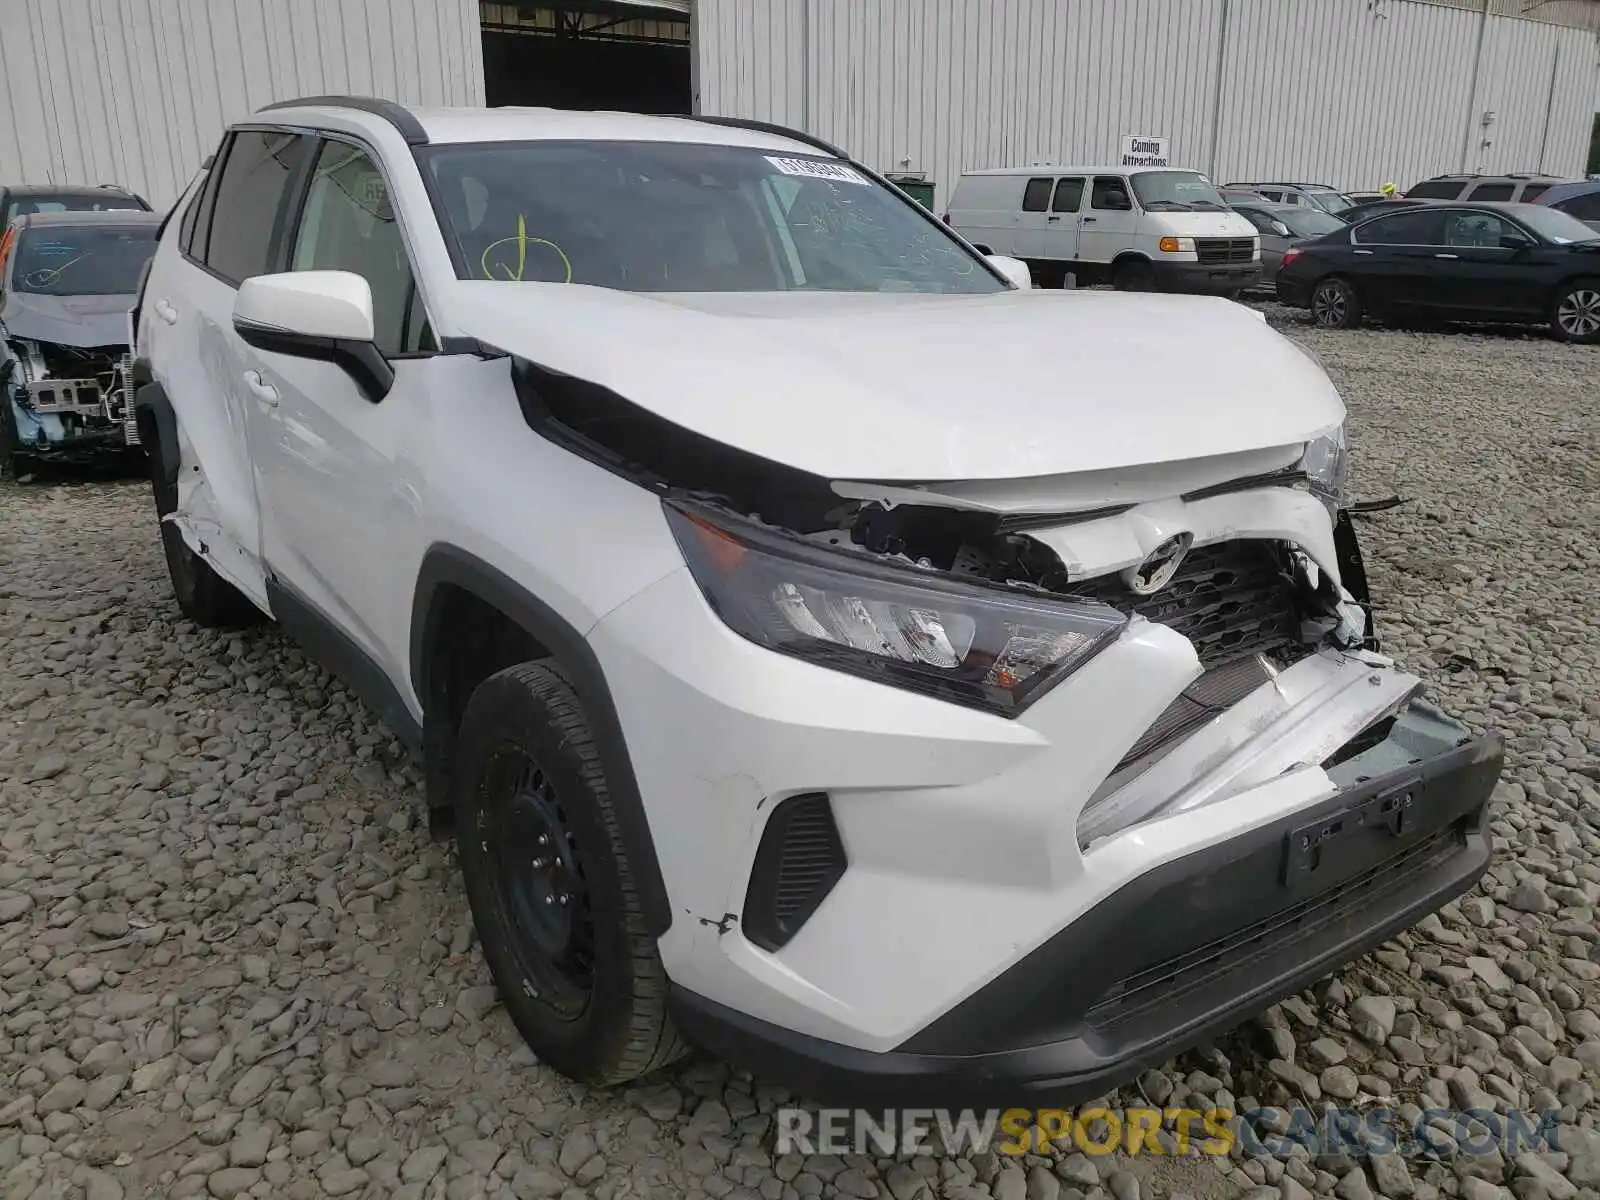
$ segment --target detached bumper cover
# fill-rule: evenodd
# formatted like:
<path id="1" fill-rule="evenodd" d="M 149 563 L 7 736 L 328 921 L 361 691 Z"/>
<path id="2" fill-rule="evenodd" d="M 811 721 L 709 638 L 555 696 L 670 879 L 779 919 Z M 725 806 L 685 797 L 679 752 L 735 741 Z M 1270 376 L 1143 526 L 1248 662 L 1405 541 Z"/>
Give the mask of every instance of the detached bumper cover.
<path id="1" fill-rule="evenodd" d="M 816 1099 L 852 1104 L 1011 1105 L 1033 1099 L 1072 1103 L 1103 1095 L 1149 1066 L 1224 1030 L 1377 946 L 1472 886 L 1490 862 L 1483 815 L 1502 766 L 1503 746 L 1493 737 L 1463 743 L 1426 761 L 1362 781 L 1318 805 L 1157 868 L 1133 881 L 895 1050 L 878 1054 L 787 1031 L 678 988 L 673 996 L 678 1026 L 692 1041 Z M 935 931 L 907 929 L 906 937 L 937 935 Z"/>

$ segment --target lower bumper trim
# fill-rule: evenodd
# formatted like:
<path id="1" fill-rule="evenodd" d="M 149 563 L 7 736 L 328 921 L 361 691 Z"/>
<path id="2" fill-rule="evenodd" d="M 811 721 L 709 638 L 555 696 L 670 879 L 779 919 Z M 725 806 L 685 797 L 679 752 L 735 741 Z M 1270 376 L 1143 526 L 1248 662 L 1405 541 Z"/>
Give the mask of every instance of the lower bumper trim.
<path id="1" fill-rule="evenodd" d="M 677 987 L 671 999 L 678 1027 L 691 1041 L 818 1101 L 860 1106 L 1006 1106 L 1043 1102 L 1072 1104 L 1103 1095 L 1153 1065 L 1239 1023 L 1374 948 L 1471 887 L 1488 867 L 1490 849 L 1481 828 L 1484 809 L 1499 775 L 1503 751 L 1497 738 L 1468 742 L 1436 759 L 1350 787 L 1324 805 L 1160 867 L 1134 880 L 906 1043 L 888 1053 L 863 1050 L 783 1029 Z M 1310 822 L 1339 823 L 1341 813 L 1361 813 L 1398 788 L 1414 801 L 1409 825 L 1352 828 L 1342 844 L 1330 838 L 1309 875 L 1294 852 Z"/>

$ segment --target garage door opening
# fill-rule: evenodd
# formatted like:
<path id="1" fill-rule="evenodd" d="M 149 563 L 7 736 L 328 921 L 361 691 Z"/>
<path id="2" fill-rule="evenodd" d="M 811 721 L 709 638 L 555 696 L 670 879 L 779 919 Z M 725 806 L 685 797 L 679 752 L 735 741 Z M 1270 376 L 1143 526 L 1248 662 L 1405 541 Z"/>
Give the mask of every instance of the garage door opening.
<path id="1" fill-rule="evenodd" d="M 621 3 L 614 0 L 570 0 L 562 5 L 484 2 L 480 2 L 486 101 L 490 106 L 544 106 L 589 110 L 616 110 L 663 114 L 689 114 L 692 110 L 690 27 L 686 0 L 659 0 L 655 3 Z"/>

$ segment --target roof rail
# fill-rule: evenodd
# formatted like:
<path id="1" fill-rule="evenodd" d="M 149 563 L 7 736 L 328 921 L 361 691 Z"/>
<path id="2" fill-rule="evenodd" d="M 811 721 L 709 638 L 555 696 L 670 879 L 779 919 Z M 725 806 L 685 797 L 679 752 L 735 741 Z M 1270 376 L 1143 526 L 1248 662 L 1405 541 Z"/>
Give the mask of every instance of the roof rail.
<path id="1" fill-rule="evenodd" d="M 726 127 L 739 128 L 785 137 L 811 146 L 841 159 L 850 158 L 843 150 L 815 136 L 787 127 L 757 120 L 723 116 L 691 115 L 685 119 Z"/>
<path id="2" fill-rule="evenodd" d="M 424 127 L 406 107 L 393 101 L 361 96 L 337 95 L 323 95 L 275 102 L 264 106 L 259 111 L 268 111 L 288 108 L 309 107 L 336 107 L 353 109 L 381 117 L 389 122 L 410 146 L 424 146 L 430 143 Z"/>

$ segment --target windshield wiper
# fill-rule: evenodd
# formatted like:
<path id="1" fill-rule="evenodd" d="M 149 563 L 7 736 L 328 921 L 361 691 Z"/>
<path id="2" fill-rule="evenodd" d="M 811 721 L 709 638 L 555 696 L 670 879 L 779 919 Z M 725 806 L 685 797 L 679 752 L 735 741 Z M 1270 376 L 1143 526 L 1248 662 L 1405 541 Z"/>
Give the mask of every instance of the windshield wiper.
<path id="1" fill-rule="evenodd" d="M 1192 207 L 1186 203 L 1168 200 L 1144 201 L 1145 208 L 1150 211 L 1166 211 L 1170 210 L 1189 211 Z"/>
<path id="2" fill-rule="evenodd" d="M 1224 211 L 1225 206 L 1209 201 L 1196 201 L 1189 206 L 1192 208 L 1205 210 Z"/>

